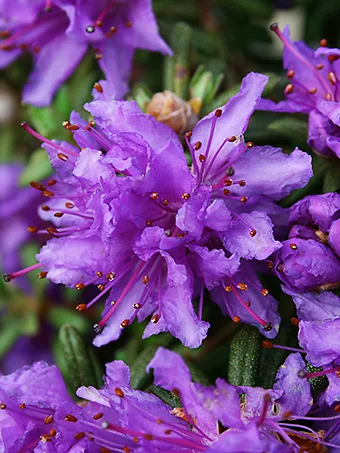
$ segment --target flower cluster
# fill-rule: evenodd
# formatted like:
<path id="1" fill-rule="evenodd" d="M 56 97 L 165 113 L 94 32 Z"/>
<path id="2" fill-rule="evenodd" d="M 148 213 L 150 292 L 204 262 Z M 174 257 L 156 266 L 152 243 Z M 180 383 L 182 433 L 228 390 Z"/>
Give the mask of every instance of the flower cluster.
<path id="1" fill-rule="evenodd" d="M 122 97 L 127 91 L 127 83 L 130 75 L 132 58 L 136 47 L 171 54 L 170 49 L 160 37 L 151 6 L 151 0 L 103 0 L 91 2 L 84 0 L 32 0 L 19 1 L 5 0 L 0 3 L 0 35 L 3 39 L 0 45 L 0 68 L 4 68 L 26 51 L 34 55 L 34 69 L 23 93 L 23 102 L 32 104 L 39 107 L 49 105 L 56 90 L 73 72 L 91 46 L 106 79 L 102 84 L 108 87 L 111 94 L 118 98 Z M 102 91 L 99 84 L 97 91 Z"/>
<path id="2" fill-rule="evenodd" d="M 145 330 L 144 337 L 167 330 L 189 347 L 198 347 L 207 334 L 208 324 L 202 320 L 204 289 L 213 290 L 213 300 L 235 320 L 256 324 L 266 336 L 274 337 L 280 325 L 276 301 L 260 283 L 252 263 L 256 260 L 264 260 L 282 246 L 273 237 L 273 223 L 282 211 L 274 202 L 307 183 L 312 174 L 310 156 L 297 149 L 287 156 L 278 148 L 255 146 L 243 138 L 250 117 L 260 98 L 268 77 L 251 72 L 243 81 L 240 93 L 233 97 L 227 105 L 206 116 L 185 136 L 192 160 L 192 169 L 188 167 L 186 157 L 179 139 L 171 129 L 141 112 L 135 103 L 95 101 L 85 106 L 95 120 L 88 124 L 75 112 L 64 126 L 71 131 L 78 146 L 48 140 L 36 134 L 26 123 L 23 128 L 43 141 L 57 175 L 48 187 L 34 183 L 48 201 L 40 210 L 44 220 L 53 220 L 55 226 L 36 232 L 53 236 L 37 256 L 37 265 L 51 280 L 80 290 L 90 284 L 96 284 L 100 292 L 91 302 L 78 305 L 79 312 L 88 308 L 105 295 L 109 295 L 102 318 L 94 329 L 99 333 L 94 342 L 98 346 L 118 338 L 122 330 L 137 318 L 141 321 L 151 316 L 151 322 Z M 199 298 L 197 315 L 192 305 L 195 295 Z M 19 274 L 6 275 L 8 282 Z"/>
<path id="3" fill-rule="evenodd" d="M 320 47 L 315 51 L 302 42 L 291 42 L 288 25 L 282 32 L 276 22 L 270 27 L 283 42 L 284 48 L 283 58 L 284 67 L 287 71 L 287 76 L 290 80 L 284 91 L 287 100 L 277 104 L 269 100 L 262 100 L 258 109 L 280 112 L 296 113 L 304 113 L 309 115 L 308 144 L 319 153 L 325 156 L 340 158 L 340 109 L 338 87 L 340 72 L 340 64 L 338 60 L 340 56 L 339 49 L 327 48 L 327 42 L 324 38 L 320 42 Z"/>
<path id="4" fill-rule="evenodd" d="M 262 453 L 266 451 L 278 453 L 297 453 L 301 451 L 327 451 L 321 448 L 338 448 L 337 440 L 340 415 L 333 415 L 338 406 L 332 409 L 332 414 L 325 417 L 307 415 L 313 409 L 320 408 L 317 403 L 313 405 L 310 384 L 304 374 L 305 364 L 299 353 L 291 354 L 279 369 L 273 389 L 232 386 L 222 379 L 217 379 L 216 385 L 207 387 L 192 381 L 189 370 L 181 357 L 175 353 L 160 347 L 147 368 L 154 370 L 155 384 L 174 393 L 172 408 L 153 394 L 131 389 L 129 368 L 119 360 L 106 365 L 105 386 L 99 390 L 92 387 L 80 387 L 76 394 L 88 404 L 75 404 L 68 395 L 59 370 L 42 362 L 37 362 L 31 367 L 25 367 L 10 375 L 0 377 L 0 438 L 3 443 L 3 451 L 31 451 L 35 453 L 46 451 L 53 453 L 76 452 L 144 452 L 153 453 L 164 451 L 171 453 Z M 327 422 L 331 425 L 327 433 L 316 427 L 318 422 Z M 312 421 L 314 429 L 296 424 L 296 420 Z"/>

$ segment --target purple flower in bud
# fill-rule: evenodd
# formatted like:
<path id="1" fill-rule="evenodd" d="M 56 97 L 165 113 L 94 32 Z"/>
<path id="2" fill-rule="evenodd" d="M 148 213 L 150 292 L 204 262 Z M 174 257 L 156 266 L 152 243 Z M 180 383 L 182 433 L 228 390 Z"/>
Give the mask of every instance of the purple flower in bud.
<path id="1" fill-rule="evenodd" d="M 298 113 L 304 113 L 309 115 L 308 144 L 319 153 L 326 156 L 340 157 L 340 107 L 337 86 L 340 75 L 340 66 L 338 60 L 340 56 L 340 49 L 326 48 L 327 44 L 325 39 L 320 40 L 320 47 L 315 51 L 302 42 L 291 42 L 288 25 L 282 32 L 276 22 L 270 27 L 284 44 L 283 60 L 289 82 L 284 91 L 286 100 L 277 104 L 269 100 L 261 100 L 258 109 L 281 112 Z"/>
<path id="2" fill-rule="evenodd" d="M 142 113 L 135 103 L 95 101 L 85 106 L 95 120 L 87 124 L 76 112 L 63 125 L 73 133 L 78 146 L 46 140 L 23 123 L 23 128 L 42 141 L 57 175 L 55 184 L 42 192 L 47 199 L 40 212 L 44 220 L 53 220 L 54 226 L 37 232 L 41 234 L 49 233 L 52 237 L 37 256 L 38 264 L 50 280 L 81 290 L 85 285 L 96 284 L 100 292 L 91 302 L 78 305 L 79 312 L 91 306 L 104 296 L 108 297 L 102 318 L 95 328 L 98 334 L 94 344 L 100 346 L 118 338 L 123 330 L 137 318 L 140 322 L 152 317 L 144 333 L 144 338 L 167 330 L 189 347 L 198 347 L 207 334 L 208 324 L 202 320 L 204 289 L 222 288 L 223 294 L 231 288 L 230 301 L 225 303 L 225 295 L 218 303 L 232 316 L 256 324 L 267 336 L 275 336 L 279 323 L 275 302 L 254 275 L 252 279 L 244 273 L 237 274 L 243 260 L 264 260 L 282 245 L 274 239 L 272 215 L 274 222 L 280 211 L 273 201 L 286 196 L 292 189 L 306 185 L 311 173 L 310 156 L 298 150 L 289 155 L 270 147 L 258 147 L 244 143 L 243 133 L 267 80 L 265 76 L 251 73 L 243 81 L 240 93 L 230 100 L 227 105 L 204 118 L 185 136 L 194 162 L 190 170 L 180 140 L 172 130 L 152 117 Z M 194 310 L 192 301 L 197 295 L 199 300 L 198 312 Z M 243 300 L 244 294 L 249 295 L 249 300 Z"/>
<path id="3" fill-rule="evenodd" d="M 291 227 L 288 240 L 283 242 L 283 247 L 276 253 L 275 268 L 276 273 L 288 288 L 296 291 L 325 290 L 335 289 L 340 286 L 340 201 L 340 195 L 333 193 L 329 193 L 322 195 L 308 196 L 296 203 L 290 210 L 289 223 Z"/>
<path id="4" fill-rule="evenodd" d="M 151 0 L 129 0 L 125 1 L 101 0 L 93 2 L 85 0 L 68 1 L 60 0 L 27 0 L 21 1 L 3 0 L 0 6 L 0 34 L 3 38 L 0 47 L 0 67 L 4 68 L 27 50 L 34 56 L 34 69 L 23 93 L 23 101 L 40 107 L 49 105 L 56 90 L 73 72 L 91 46 L 106 78 L 104 89 L 107 81 L 114 88 L 114 97 L 119 98 L 126 93 L 134 49 L 139 48 L 171 54 L 170 49 L 160 37 L 151 4 Z M 103 91 L 103 86 L 95 83 L 95 90 L 99 96 Z"/>

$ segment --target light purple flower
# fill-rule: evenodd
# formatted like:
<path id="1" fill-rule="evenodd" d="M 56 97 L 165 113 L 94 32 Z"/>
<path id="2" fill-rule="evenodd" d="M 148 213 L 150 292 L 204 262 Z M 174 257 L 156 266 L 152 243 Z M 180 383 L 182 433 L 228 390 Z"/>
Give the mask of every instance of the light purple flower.
<path id="1" fill-rule="evenodd" d="M 309 47 L 302 41 L 296 42 L 291 41 L 288 25 L 282 32 L 276 23 L 270 27 L 277 35 L 284 45 L 283 60 L 289 82 L 284 93 L 287 99 L 277 104 L 269 100 L 261 100 L 258 109 L 281 112 L 298 113 L 304 113 L 309 115 L 308 144 L 319 153 L 326 156 L 340 157 L 340 108 L 337 85 L 340 74 L 340 68 L 338 60 L 340 55 L 339 49 L 332 49 L 325 47 L 325 40 L 321 41 L 322 46 L 315 51 Z"/>
<path id="2" fill-rule="evenodd" d="M 265 76 L 251 73 L 244 80 L 240 92 L 222 108 L 202 119 L 186 137 L 193 159 L 192 170 L 188 167 L 183 148 L 177 136 L 171 129 L 142 113 L 135 103 L 95 101 L 85 106 L 96 122 L 88 124 L 75 113 L 71 114 L 71 123 L 65 123 L 65 127 L 74 132 L 74 138 L 78 146 L 48 141 L 23 124 L 24 129 L 43 141 L 57 175 L 56 184 L 47 191 L 48 202 L 40 211 L 43 218 L 54 222 L 55 228 L 47 230 L 54 236 L 36 257 L 50 280 L 80 289 L 89 284 L 96 284 L 101 292 L 90 303 L 78 305 L 78 311 L 88 308 L 104 295 L 108 296 L 102 319 L 95 328 L 100 333 L 95 340 L 95 345 L 100 346 L 118 338 L 122 330 L 135 320 L 151 319 L 144 333 L 144 338 L 166 330 L 190 347 L 198 347 L 206 335 L 209 324 L 202 320 L 203 294 L 205 289 L 223 288 L 223 293 L 232 291 L 229 314 L 241 312 L 246 322 L 253 322 L 267 336 L 275 336 L 279 323 L 275 301 L 261 285 L 256 276 L 248 280 L 245 272 L 237 274 L 244 260 L 263 260 L 282 246 L 273 236 L 273 223 L 281 213 L 273 201 L 285 196 L 294 188 L 304 186 L 312 174 L 309 155 L 297 150 L 287 156 L 278 149 L 257 147 L 244 143 L 243 133 L 267 80 Z M 248 286 L 254 309 L 243 298 Z M 192 302 L 197 295 L 199 299 L 197 315 Z M 224 297 L 218 303 L 225 308 Z"/>
<path id="3" fill-rule="evenodd" d="M 42 107 L 50 104 L 53 96 L 60 85 L 70 76 L 91 46 L 106 78 L 106 83 L 113 87 L 115 97 L 120 99 L 126 92 L 134 49 L 139 48 L 171 54 L 171 51 L 159 35 L 157 25 L 152 11 L 151 0 L 100 0 L 93 2 L 86 0 L 26 0 L 22 1 L 2 0 L 0 4 L 0 29 L 4 38 L 0 46 L 0 67 L 4 68 L 26 50 L 34 55 L 34 69 L 23 93 L 23 102 Z"/>

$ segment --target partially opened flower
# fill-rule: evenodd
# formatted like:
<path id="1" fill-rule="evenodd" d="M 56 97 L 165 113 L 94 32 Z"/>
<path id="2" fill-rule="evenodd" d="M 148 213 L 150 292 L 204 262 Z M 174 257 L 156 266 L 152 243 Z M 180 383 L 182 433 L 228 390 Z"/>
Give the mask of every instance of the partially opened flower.
<path id="1" fill-rule="evenodd" d="M 270 27 L 284 44 L 283 60 L 289 82 L 284 91 L 286 100 L 276 104 L 272 101 L 262 100 L 258 108 L 272 111 L 294 113 L 304 113 L 309 115 L 308 144 L 319 153 L 327 156 L 340 157 L 340 100 L 337 88 L 338 82 L 340 76 L 339 49 L 327 48 L 327 42 L 324 38 L 320 42 L 320 47 L 315 51 L 302 41 L 296 42 L 291 41 L 288 25 L 282 32 L 276 22 Z"/>
<path id="2" fill-rule="evenodd" d="M 4 68 L 26 50 L 34 55 L 34 68 L 23 94 L 23 102 L 39 106 L 49 105 L 56 90 L 72 73 L 91 46 L 109 85 L 114 88 L 116 98 L 120 98 L 126 93 L 133 55 L 136 47 L 169 54 L 171 51 L 159 35 L 157 25 L 152 11 L 151 0 L 128 0 L 122 1 L 102 0 L 91 2 L 84 0 L 52 0 L 21 1 L 3 0 L 0 6 L 0 32 L 3 39 L 0 45 L 0 67 Z"/>
<path id="3" fill-rule="evenodd" d="M 276 274 L 285 284 L 289 288 L 294 291 L 325 290 L 335 289 L 340 286 L 340 218 L 340 196 L 336 193 L 329 193 L 321 195 L 314 195 L 305 197 L 290 208 L 289 224 L 291 228 L 289 234 L 289 239 L 283 242 L 283 247 L 276 253 L 275 268 Z"/>
<path id="4" fill-rule="evenodd" d="M 96 284 L 100 292 L 91 302 L 81 304 L 76 308 L 81 311 L 91 306 L 103 296 L 109 296 L 102 319 L 94 328 L 99 333 L 94 342 L 99 346 L 118 338 L 122 330 L 138 318 L 140 322 L 151 316 L 151 321 L 145 330 L 144 337 L 167 330 L 189 347 L 198 347 L 206 336 L 208 324 L 202 320 L 204 289 L 221 288 L 233 306 L 229 311 L 224 295 L 218 303 L 233 317 L 242 317 L 258 326 L 265 335 L 275 337 L 279 323 L 275 302 L 255 277 L 250 279 L 246 270 L 234 278 L 244 260 L 264 260 L 282 245 L 274 239 L 272 219 L 278 215 L 278 208 L 273 201 L 285 196 L 294 188 L 304 186 L 311 175 L 310 156 L 296 149 L 291 155 L 284 155 L 279 149 L 254 147 L 245 144 L 243 137 L 249 118 L 259 99 L 267 78 L 258 74 L 249 74 L 244 80 L 240 92 L 224 107 L 202 119 L 186 138 L 194 161 L 191 173 L 180 141 L 171 129 L 142 113 L 135 103 L 95 101 L 85 106 L 96 121 L 88 124 L 75 112 L 64 126 L 73 133 L 78 146 L 46 140 L 24 124 L 26 130 L 43 141 L 57 176 L 52 186 L 37 187 L 48 201 L 40 208 L 44 220 L 53 220 L 55 226 L 37 233 L 53 235 L 37 256 L 39 262 L 34 268 L 41 268 L 53 282 L 80 289 L 89 284 Z M 195 296 L 200 297 L 197 315 L 192 303 Z M 244 301 L 242 296 L 249 288 L 250 300 L 254 294 L 255 300 Z M 18 273 L 12 273 L 6 280 L 14 279 Z M 248 305 L 254 302 L 254 309 Z"/>

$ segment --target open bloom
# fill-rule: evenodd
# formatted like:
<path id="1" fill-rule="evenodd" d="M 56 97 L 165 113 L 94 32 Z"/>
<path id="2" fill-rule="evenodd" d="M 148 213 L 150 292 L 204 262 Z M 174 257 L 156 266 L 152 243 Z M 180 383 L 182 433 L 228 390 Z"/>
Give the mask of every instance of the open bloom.
<path id="1" fill-rule="evenodd" d="M 160 37 L 151 4 L 151 0 L 129 0 L 121 1 L 103 0 L 92 2 L 81 0 L 38 0 L 34 1 L 28 0 L 21 1 L 3 0 L 0 5 L 0 34 L 4 38 L 0 45 L 0 68 L 4 68 L 19 56 L 24 51 L 28 51 L 34 55 L 34 69 L 23 93 L 23 102 L 39 106 L 49 105 L 56 90 L 72 73 L 91 46 L 102 70 L 108 83 L 114 90 L 115 97 L 119 98 L 125 94 L 134 50 L 139 48 L 170 53 L 170 49 Z"/>
<path id="2" fill-rule="evenodd" d="M 269 100 L 262 100 L 259 106 L 260 109 L 281 112 L 296 113 L 304 113 L 309 115 L 308 144 L 319 153 L 326 156 L 340 157 L 340 99 L 337 87 L 339 83 L 340 73 L 340 64 L 338 60 L 340 56 L 340 49 L 327 48 L 327 42 L 324 38 L 320 42 L 320 47 L 315 51 L 302 42 L 291 42 L 288 25 L 282 32 L 276 23 L 271 28 L 277 35 L 284 45 L 283 60 L 289 82 L 284 91 L 286 100 L 277 104 Z"/>
<path id="3" fill-rule="evenodd" d="M 314 195 L 305 197 L 290 208 L 289 224 L 291 228 L 289 234 L 289 239 L 283 242 L 283 247 L 276 253 L 275 272 L 290 290 L 300 291 L 335 289 L 340 286 L 340 196 L 336 193 L 328 193 L 321 195 Z"/>
<path id="4" fill-rule="evenodd" d="M 323 447 L 339 447 L 332 441 L 340 415 L 326 417 L 308 416 L 313 403 L 309 382 L 301 373 L 305 368 L 304 362 L 299 354 L 291 354 L 279 370 L 274 389 L 268 389 L 232 386 L 222 379 L 217 379 L 215 385 L 206 386 L 193 382 L 188 368 L 180 355 L 160 347 L 147 368 L 154 370 L 154 384 L 173 393 L 170 406 L 153 394 L 131 389 L 129 368 L 119 360 L 106 365 L 105 385 L 100 389 L 81 386 L 76 394 L 84 400 L 79 406 L 73 403 L 67 393 L 58 369 L 39 362 L 30 367 L 25 367 L 11 375 L 0 377 L 0 439 L 3 453 L 23 452 L 29 449 L 34 452 L 64 453 L 65 451 L 87 453 L 105 453 L 111 451 L 126 453 L 157 453 L 161 451 L 172 453 L 299 453 L 304 443 L 320 452 Z M 328 432 L 314 431 L 311 427 L 303 425 L 304 421 L 336 423 Z"/>
<path id="5" fill-rule="evenodd" d="M 251 73 L 244 80 L 240 92 L 227 105 L 204 118 L 185 136 L 193 159 L 193 168 L 189 169 L 181 143 L 173 131 L 150 116 L 143 114 L 135 103 L 96 101 L 84 106 L 96 120 L 88 124 L 75 112 L 64 126 L 73 133 L 78 146 L 46 140 L 24 124 L 25 129 L 43 141 L 57 175 L 51 187 L 37 187 L 48 201 L 41 208 L 42 218 L 54 221 L 55 227 L 39 230 L 38 234 L 49 233 L 52 237 L 37 256 L 38 264 L 52 281 L 82 290 L 85 285 L 96 284 L 100 292 L 89 304 L 80 304 L 76 309 L 85 310 L 105 295 L 109 295 L 102 319 L 94 328 L 99 334 L 94 343 L 99 346 L 118 338 L 122 330 L 138 318 L 140 322 L 151 316 L 151 322 L 145 330 L 144 337 L 167 330 L 189 347 L 198 347 L 206 336 L 208 324 L 202 320 L 204 289 L 222 288 L 225 295 L 219 302 L 230 315 L 237 316 L 240 308 L 247 322 L 254 322 L 266 336 L 275 336 L 279 323 L 275 302 L 256 279 L 245 284 L 246 272 L 237 274 L 244 260 L 264 260 L 282 245 L 274 239 L 271 216 L 278 215 L 274 201 L 287 195 L 292 189 L 306 185 L 311 175 L 310 156 L 298 150 L 287 156 L 277 149 L 244 143 L 243 133 L 267 80 L 265 76 Z M 249 297 L 256 293 L 257 301 L 252 309 L 243 298 L 249 287 Z M 199 300 L 196 314 L 192 301 L 196 295 Z M 268 316 L 268 320 L 255 313 L 257 309 Z M 18 273 L 11 273 L 6 280 L 14 279 Z"/>

